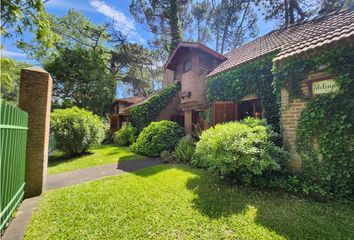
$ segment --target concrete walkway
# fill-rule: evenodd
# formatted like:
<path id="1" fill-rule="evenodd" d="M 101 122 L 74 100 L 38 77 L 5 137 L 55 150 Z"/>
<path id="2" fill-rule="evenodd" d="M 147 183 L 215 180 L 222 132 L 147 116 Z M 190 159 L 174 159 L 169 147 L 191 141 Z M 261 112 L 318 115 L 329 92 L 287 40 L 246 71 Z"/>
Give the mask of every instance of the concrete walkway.
<path id="1" fill-rule="evenodd" d="M 159 159 L 148 158 L 141 160 L 131 160 L 116 164 L 111 164 L 98 166 L 69 172 L 65 172 L 51 175 L 48 175 L 45 189 L 48 190 L 67 186 L 81 183 L 98 179 L 107 176 L 119 175 L 128 172 L 136 171 L 146 167 L 154 166 L 161 163 Z M 22 202 L 18 210 L 15 218 L 11 222 L 1 239 L 4 240 L 22 240 L 24 236 L 26 228 L 30 220 L 33 211 L 38 203 L 39 197 L 35 197 L 33 198 L 27 199 Z"/>
<path id="2" fill-rule="evenodd" d="M 103 165 L 90 168 L 82 169 L 74 171 L 55 174 L 49 175 L 47 177 L 46 186 L 46 190 L 48 190 L 80 183 L 90 181 L 101 178 L 106 176 L 110 176 L 117 175 L 128 172 L 136 171 L 143 168 L 153 166 L 159 164 L 161 160 L 150 158 L 142 160 L 133 160 L 123 161 L 122 163 L 114 164 Z"/>

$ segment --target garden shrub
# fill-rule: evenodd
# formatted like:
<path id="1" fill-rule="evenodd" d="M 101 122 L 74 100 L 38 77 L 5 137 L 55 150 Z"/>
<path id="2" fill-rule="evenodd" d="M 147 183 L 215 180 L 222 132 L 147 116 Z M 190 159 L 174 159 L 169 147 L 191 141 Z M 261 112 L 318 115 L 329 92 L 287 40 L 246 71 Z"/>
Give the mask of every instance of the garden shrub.
<path id="1" fill-rule="evenodd" d="M 192 136 L 188 135 L 184 137 L 178 142 L 178 143 L 175 149 L 175 155 L 180 162 L 182 162 L 186 163 L 191 161 L 194 155 L 195 147 Z"/>
<path id="2" fill-rule="evenodd" d="M 184 129 L 176 123 L 171 121 L 164 120 L 157 122 L 152 122 L 145 128 L 143 130 L 139 135 L 136 142 L 132 146 L 132 150 L 139 154 L 147 156 L 154 157 L 160 156 L 161 152 L 165 150 L 169 151 L 173 151 L 178 142 L 180 138 L 184 136 Z"/>
<path id="3" fill-rule="evenodd" d="M 98 116 L 89 111 L 75 107 L 64 109 L 57 109 L 52 112 L 51 117 L 51 132 L 53 133 L 56 140 L 56 147 L 61 150 L 72 155 L 79 154 L 86 151 L 92 146 L 99 145 L 105 136 L 105 130 L 106 128 Z"/>
<path id="4" fill-rule="evenodd" d="M 175 152 L 171 152 L 169 151 L 165 150 L 161 152 L 160 157 L 164 163 L 176 163 L 177 161 L 176 157 L 174 153 Z"/>
<path id="5" fill-rule="evenodd" d="M 265 172 L 276 171 L 280 171 L 287 161 L 286 155 L 284 150 L 274 144 L 272 140 L 276 134 L 266 124 L 265 120 L 251 119 L 247 119 L 239 122 L 231 122 L 223 124 L 219 124 L 203 132 L 200 140 L 196 145 L 196 155 L 192 162 L 195 165 L 206 168 L 221 177 L 231 177 L 236 180 L 246 183 L 250 183 L 253 176 L 259 176 Z"/>
<path id="6" fill-rule="evenodd" d="M 134 143 L 136 139 L 136 133 L 137 131 L 135 127 L 134 127 L 130 124 L 127 125 L 122 127 L 122 128 L 115 132 L 114 137 L 114 142 L 119 144 L 120 145 L 124 146 L 128 146 Z"/>

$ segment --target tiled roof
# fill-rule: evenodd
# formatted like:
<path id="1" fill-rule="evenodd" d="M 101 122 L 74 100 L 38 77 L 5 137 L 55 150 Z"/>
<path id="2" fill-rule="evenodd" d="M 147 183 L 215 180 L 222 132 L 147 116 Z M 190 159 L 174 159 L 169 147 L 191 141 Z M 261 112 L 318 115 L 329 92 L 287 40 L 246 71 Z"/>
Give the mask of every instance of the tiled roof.
<path id="1" fill-rule="evenodd" d="M 143 99 L 145 98 L 139 97 L 134 96 L 134 97 L 121 98 L 117 99 L 116 98 L 116 102 L 121 101 L 121 102 L 125 102 L 134 104 L 142 100 Z"/>
<path id="2" fill-rule="evenodd" d="M 283 60 L 291 56 L 319 47 L 350 37 L 354 37 L 354 10 L 346 10 L 344 11 L 337 12 L 324 16 L 315 18 L 313 20 L 301 23 L 285 28 L 271 32 L 267 34 L 233 50 L 225 55 L 228 59 L 216 67 L 208 76 L 211 76 L 234 67 L 272 52 L 276 50 L 280 50 L 274 61 Z"/>

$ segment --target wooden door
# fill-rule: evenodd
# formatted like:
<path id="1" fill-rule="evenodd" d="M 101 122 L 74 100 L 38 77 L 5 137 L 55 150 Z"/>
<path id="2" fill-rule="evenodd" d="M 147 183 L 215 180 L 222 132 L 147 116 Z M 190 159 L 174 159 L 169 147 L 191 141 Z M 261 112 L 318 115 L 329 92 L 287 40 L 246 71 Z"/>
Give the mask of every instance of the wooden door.
<path id="1" fill-rule="evenodd" d="M 117 130 L 118 128 L 118 117 L 117 115 L 113 115 L 112 117 L 111 115 L 110 122 L 110 129 L 113 130 Z"/>
<path id="2" fill-rule="evenodd" d="M 233 102 L 215 102 L 213 106 L 213 124 L 222 123 L 236 120 L 236 104 Z"/>

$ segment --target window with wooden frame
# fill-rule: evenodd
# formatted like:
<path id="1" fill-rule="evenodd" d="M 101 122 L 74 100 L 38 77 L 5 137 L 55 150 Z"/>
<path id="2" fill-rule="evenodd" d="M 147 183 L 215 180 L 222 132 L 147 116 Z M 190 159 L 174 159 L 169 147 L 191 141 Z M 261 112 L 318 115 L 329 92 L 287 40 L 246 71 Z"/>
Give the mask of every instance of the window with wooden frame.
<path id="1" fill-rule="evenodd" d="M 260 101 L 257 99 L 251 99 L 253 100 L 242 101 L 239 106 L 239 113 L 240 119 L 243 119 L 247 117 L 262 118 L 262 110 Z"/>
<path id="2" fill-rule="evenodd" d="M 183 63 L 183 71 L 184 73 L 190 71 L 192 68 L 192 63 L 191 59 L 188 60 Z"/>

